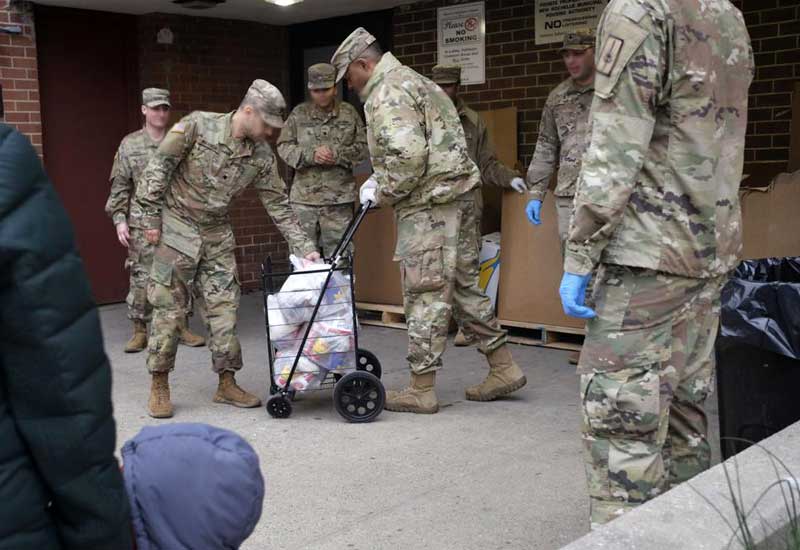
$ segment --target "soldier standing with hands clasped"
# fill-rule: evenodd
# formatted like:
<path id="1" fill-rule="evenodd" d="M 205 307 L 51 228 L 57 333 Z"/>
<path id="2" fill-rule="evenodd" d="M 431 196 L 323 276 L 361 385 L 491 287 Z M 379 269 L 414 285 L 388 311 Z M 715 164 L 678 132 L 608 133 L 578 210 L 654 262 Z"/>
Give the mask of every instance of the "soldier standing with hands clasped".
<path id="1" fill-rule="evenodd" d="M 331 256 L 353 216 L 356 191 L 353 168 L 367 158 L 368 153 L 364 125 L 356 109 L 348 103 L 336 99 L 336 70 L 331 64 L 321 63 L 308 68 L 308 85 L 311 101 L 298 105 L 289 116 L 278 140 L 278 151 L 281 157 L 295 172 L 290 194 L 290 202 L 304 231 L 324 257 Z"/>

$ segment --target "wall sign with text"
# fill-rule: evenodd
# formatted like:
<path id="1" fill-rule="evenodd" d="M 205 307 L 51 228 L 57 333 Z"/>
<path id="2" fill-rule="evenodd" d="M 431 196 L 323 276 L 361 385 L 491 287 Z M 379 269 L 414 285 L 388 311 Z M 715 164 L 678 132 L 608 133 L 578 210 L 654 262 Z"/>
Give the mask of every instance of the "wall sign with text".
<path id="1" fill-rule="evenodd" d="M 455 64 L 462 66 L 462 84 L 483 84 L 485 80 L 485 10 L 484 1 L 439 8 L 437 13 L 438 64 Z"/>
<path id="2" fill-rule="evenodd" d="M 564 34 L 588 27 L 595 31 L 599 19 L 607 3 L 607 0 L 535 0 L 535 41 L 536 45 L 562 42 Z"/>

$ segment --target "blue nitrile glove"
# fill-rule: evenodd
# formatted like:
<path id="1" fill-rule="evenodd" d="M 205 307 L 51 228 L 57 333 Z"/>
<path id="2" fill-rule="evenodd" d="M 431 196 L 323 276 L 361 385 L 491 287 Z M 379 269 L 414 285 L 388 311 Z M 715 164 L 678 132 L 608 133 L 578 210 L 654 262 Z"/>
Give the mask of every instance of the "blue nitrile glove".
<path id="1" fill-rule="evenodd" d="M 534 225 L 538 225 L 541 224 L 540 214 L 542 201 L 534 199 L 529 202 L 526 207 L 526 215 L 530 223 Z"/>
<path id="2" fill-rule="evenodd" d="M 561 282 L 559 291 L 562 303 L 563 310 L 568 316 L 585 319 L 596 318 L 596 312 L 590 308 L 585 306 L 585 297 L 588 284 L 591 278 L 591 274 L 585 275 L 578 275 L 565 272 Z"/>

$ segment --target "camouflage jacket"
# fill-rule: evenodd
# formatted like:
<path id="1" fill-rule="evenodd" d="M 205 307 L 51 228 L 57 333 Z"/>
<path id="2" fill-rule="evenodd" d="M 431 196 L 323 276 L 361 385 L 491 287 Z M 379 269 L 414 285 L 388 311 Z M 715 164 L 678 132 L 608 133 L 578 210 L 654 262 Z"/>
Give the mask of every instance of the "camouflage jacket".
<path id="1" fill-rule="evenodd" d="M 593 84 L 581 88 L 570 78 L 557 86 L 549 95 L 543 109 L 535 152 L 527 172 L 527 179 L 532 199 L 544 200 L 551 177 L 558 165 L 557 183 L 554 194 L 561 197 L 570 197 L 574 196 L 582 158 L 588 144 L 587 130 L 594 89 Z"/>
<path id="2" fill-rule="evenodd" d="M 480 185 L 480 176 L 477 166 L 469 157 L 463 129 L 453 102 L 436 84 L 400 63 L 391 53 L 386 52 L 361 93 L 367 121 L 367 136 L 374 172 L 378 185 L 376 195 L 379 205 L 388 204 L 394 206 L 397 216 L 427 208 L 434 204 L 445 204 L 460 198 Z"/>
<path id="3" fill-rule="evenodd" d="M 143 172 L 150 158 L 158 147 L 159 143 L 151 138 L 144 128 L 126 136 L 121 142 L 114 159 L 110 177 L 111 189 L 105 210 L 115 225 L 125 222 L 132 227 L 141 227 L 142 209 L 138 202 L 134 200 L 142 179 Z"/>
<path id="4" fill-rule="evenodd" d="M 332 112 L 324 112 L 310 101 L 297 106 L 287 119 L 278 142 L 278 152 L 285 162 L 295 170 L 290 196 L 291 202 L 312 205 L 330 205 L 356 202 L 356 192 L 353 168 L 367 158 L 368 152 L 364 125 L 355 108 L 348 103 L 337 102 Z M 333 166 L 319 165 L 314 162 L 314 153 L 317 148 L 326 144 L 333 152 L 336 160 Z"/>
<path id="5" fill-rule="evenodd" d="M 469 107 L 459 98 L 456 105 L 465 135 L 469 157 L 478 166 L 482 183 L 488 183 L 503 188 L 510 188 L 511 180 L 521 175 L 517 172 L 507 167 L 496 158 L 494 148 L 489 136 L 488 129 L 478 113 Z"/>
<path id="6" fill-rule="evenodd" d="M 253 183 L 263 205 L 289 243 L 290 248 L 304 255 L 315 250 L 315 246 L 305 237 L 289 204 L 285 185 L 278 173 L 276 160 L 268 143 L 255 143 L 248 139 L 235 140 L 230 133 L 233 113 L 225 114 L 194 112 L 184 118 L 170 130 L 144 171 L 144 185 L 139 188 L 137 196 L 144 210 L 143 224 L 145 228 L 162 228 L 162 210 L 165 206 L 170 212 L 170 218 L 197 229 L 200 235 L 213 234 L 231 242 L 229 206 L 235 196 Z M 210 229 L 223 227 L 221 232 Z"/>
<path id="7" fill-rule="evenodd" d="M 597 73 L 591 119 L 591 142 L 583 162 L 565 260 L 565 271 L 587 275 L 598 262 L 653 269 L 681 276 L 709 278 L 725 274 L 737 264 L 741 245 L 741 219 L 738 191 L 742 173 L 749 86 L 753 77 L 754 63 L 748 33 L 741 13 L 727 0 L 612 0 L 605 10 L 598 29 Z"/>

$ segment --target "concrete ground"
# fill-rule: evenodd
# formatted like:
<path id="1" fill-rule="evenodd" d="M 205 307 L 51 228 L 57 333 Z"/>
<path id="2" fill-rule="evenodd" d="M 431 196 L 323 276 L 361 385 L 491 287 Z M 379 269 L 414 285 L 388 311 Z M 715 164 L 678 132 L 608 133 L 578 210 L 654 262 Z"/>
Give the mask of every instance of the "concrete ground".
<path id="1" fill-rule="evenodd" d="M 391 549 L 555 549 L 588 533 L 587 500 L 580 445 L 577 379 L 564 351 L 512 345 L 512 353 L 526 373 L 529 385 L 510 397 L 490 404 L 464 401 L 463 388 L 482 379 L 486 361 L 473 349 L 449 347 L 436 387 L 444 406 L 437 415 L 423 416 L 385 412 L 372 424 L 346 424 L 334 410 L 330 391 L 307 393 L 294 402 L 294 415 L 284 421 L 270 418 L 264 408 L 245 410 L 211 403 L 216 384 L 207 349 L 181 348 L 171 382 L 176 422 L 205 422 L 236 431 L 246 438 L 259 454 L 267 488 L 262 519 L 243 550 L 288 549 L 372 550 Z M 145 413 L 149 386 L 144 354 L 126 355 L 121 351 L 130 331 L 124 304 L 101 308 L 106 346 L 114 371 L 114 399 L 119 446 L 146 425 L 157 423 Z M 243 297 L 239 327 L 245 366 L 237 378 L 245 389 L 266 396 L 269 381 L 260 294 Z M 361 346 L 374 352 L 383 364 L 385 386 L 395 389 L 408 381 L 405 364 L 406 332 L 365 326 L 361 333 Z M 716 403 L 714 399 L 711 422 L 716 444 Z"/>

